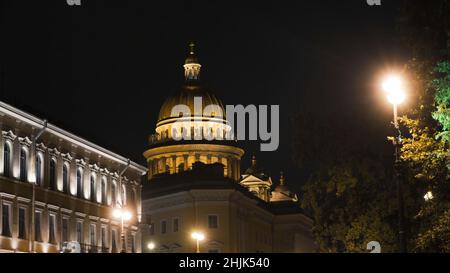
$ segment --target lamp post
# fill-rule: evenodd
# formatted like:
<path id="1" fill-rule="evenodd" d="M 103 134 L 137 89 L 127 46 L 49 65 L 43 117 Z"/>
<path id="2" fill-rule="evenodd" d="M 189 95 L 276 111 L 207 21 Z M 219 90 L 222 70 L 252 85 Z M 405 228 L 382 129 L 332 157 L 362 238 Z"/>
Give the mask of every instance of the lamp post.
<path id="1" fill-rule="evenodd" d="M 196 240 L 196 253 L 200 253 L 200 241 L 204 240 L 205 236 L 203 233 L 199 232 L 193 232 L 191 235 L 194 240 Z"/>
<path id="2" fill-rule="evenodd" d="M 404 209 L 402 189 L 402 185 L 400 177 L 400 162 L 401 134 L 398 121 L 398 105 L 404 101 L 406 96 L 404 92 L 404 86 L 403 82 L 401 78 L 396 76 L 390 76 L 383 82 L 382 87 L 386 94 L 388 100 L 393 106 L 393 124 L 396 131 L 397 136 L 393 138 L 393 143 L 395 151 L 394 155 L 395 157 L 394 170 L 394 174 L 396 182 L 397 188 L 398 214 L 399 242 L 400 252 L 405 253 L 407 252 L 406 241 L 406 236 L 404 228 Z"/>
<path id="3" fill-rule="evenodd" d="M 115 209 L 113 213 L 113 216 L 116 218 L 121 220 L 121 236 L 122 246 L 121 253 L 126 253 L 126 246 L 124 228 L 124 221 L 128 221 L 130 220 L 132 216 L 130 212 L 126 210 L 122 209 Z"/>

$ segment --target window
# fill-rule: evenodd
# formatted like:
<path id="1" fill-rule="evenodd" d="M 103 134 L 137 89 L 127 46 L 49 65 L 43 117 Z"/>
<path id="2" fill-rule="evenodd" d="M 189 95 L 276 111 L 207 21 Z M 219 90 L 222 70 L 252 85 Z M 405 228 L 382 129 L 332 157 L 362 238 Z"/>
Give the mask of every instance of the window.
<path id="1" fill-rule="evenodd" d="M 208 215 L 208 226 L 210 229 L 214 229 L 218 228 L 218 216 L 216 215 Z"/>
<path id="2" fill-rule="evenodd" d="M 64 242 L 68 242 L 69 240 L 68 236 L 69 232 L 69 219 L 67 218 L 63 218 L 62 221 L 62 241 Z"/>
<path id="3" fill-rule="evenodd" d="M 173 232 L 178 232 L 179 230 L 179 220 L 178 218 L 174 218 L 173 221 L 173 226 L 172 224 L 173 230 Z"/>
<path id="4" fill-rule="evenodd" d="M 101 231 L 101 244 L 102 248 L 106 248 L 107 246 L 107 230 L 105 226 L 102 226 Z"/>
<path id="5" fill-rule="evenodd" d="M 10 219 L 11 215 L 10 211 L 11 209 L 11 205 L 9 204 L 3 204 L 2 207 L 2 236 L 11 237 L 11 226 L 10 228 L 11 223 Z"/>
<path id="6" fill-rule="evenodd" d="M 90 244 L 91 246 L 95 246 L 96 244 L 96 236 L 95 232 L 96 226 L 93 224 L 91 224 L 90 227 Z"/>
<path id="7" fill-rule="evenodd" d="M 55 190 L 56 188 L 56 179 L 57 175 L 56 174 L 56 161 L 57 160 L 53 159 L 50 162 L 50 172 L 49 187 L 51 190 Z"/>
<path id="8" fill-rule="evenodd" d="M 93 175 L 91 175 L 90 182 L 90 197 L 91 201 L 95 201 L 96 199 L 95 194 L 96 196 L 96 189 L 95 176 Z"/>
<path id="9" fill-rule="evenodd" d="M 42 159 L 41 155 L 38 154 L 36 157 L 36 164 L 35 162 L 36 168 L 36 183 L 37 185 L 42 186 L 42 178 L 43 168 Z"/>
<path id="10" fill-rule="evenodd" d="M 21 207 L 19 209 L 19 228 L 18 226 L 19 231 L 18 238 L 21 239 L 26 239 L 26 209 Z"/>
<path id="11" fill-rule="evenodd" d="M 113 253 L 117 252 L 116 241 L 116 232 L 117 234 L 116 230 L 113 229 L 112 232 L 112 240 L 111 244 L 112 248 L 112 253 Z"/>
<path id="12" fill-rule="evenodd" d="M 102 178 L 101 189 L 102 197 L 101 197 L 102 199 L 101 200 L 102 204 L 107 204 L 107 181 L 106 177 L 103 176 Z"/>
<path id="13" fill-rule="evenodd" d="M 77 240 L 81 245 L 83 242 L 83 223 L 80 221 L 79 220 L 76 224 L 76 232 L 77 236 Z"/>
<path id="14" fill-rule="evenodd" d="M 130 203 L 132 206 L 136 204 L 136 193 L 134 189 L 131 189 L 130 194 Z"/>
<path id="15" fill-rule="evenodd" d="M 77 169 L 76 177 L 77 185 L 77 196 L 78 198 L 82 198 L 83 186 L 83 178 L 81 169 Z"/>
<path id="16" fill-rule="evenodd" d="M 117 194 L 116 189 L 116 181 L 112 181 L 114 182 L 110 185 L 112 186 L 111 191 L 111 203 L 114 208 L 116 205 L 116 198 Z"/>
<path id="17" fill-rule="evenodd" d="M 22 148 L 20 152 L 20 180 L 24 182 L 28 181 L 27 180 L 27 152 L 26 148 Z"/>
<path id="18" fill-rule="evenodd" d="M 150 232 L 149 230 L 150 234 L 150 235 L 154 235 L 155 233 L 155 225 L 156 224 L 152 223 L 150 225 Z"/>
<path id="19" fill-rule="evenodd" d="M 132 253 L 135 253 L 136 252 L 135 247 L 135 234 L 132 234 L 131 239 Z"/>
<path id="20" fill-rule="evenodd" d="M 164 234 L 167 232 L 167 222 L 166 220 L 162 220 L 161 223 L 161 233 Z"/>
<path id="21" fill-rule="evenodd" d="M 11 164 L 11 146 L 9 142 L 5 142 L 4 147 L 4 155 L 3 153 L 4 159 L 4 169 L 3 174 L 5 177 L 9 177 L 10 176 Z"/>
<path id="22" fill-rule="evenodd" d="M 35 241 L 42 242 L 41 225 L 41 221 L 42 213 L 38 211 L 36 211 L 35 214 Z"/>
<path id="23" fill-rule="evenodd" d="M 68 193 L 69 191 L 69 173 L 68 166 L 67 164 L 63 164 L 63 191 L 64 193 Z"/>
<path id="24" fill-rule="evenodd" d="M 122 185 L 122 192 L 121 199 L 122 205 L 126 205 L 127 204 L 126 195 L 127 193 L 125 185 Z"/>
<path id="25" fill-rule="evenodd" d="M 49 243 L 51 244 L 55 244 L 56 240 L 56 216 L 54 215 L 49 215 Z"/>

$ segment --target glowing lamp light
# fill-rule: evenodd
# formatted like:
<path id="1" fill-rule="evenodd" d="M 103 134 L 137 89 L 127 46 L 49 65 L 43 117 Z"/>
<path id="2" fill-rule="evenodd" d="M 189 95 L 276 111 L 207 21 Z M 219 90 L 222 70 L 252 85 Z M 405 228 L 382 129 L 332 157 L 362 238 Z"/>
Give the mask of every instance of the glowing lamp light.
<path id="1" fill-rule="evenodd" d="M 191 236 L 192 236 L 193 239 L 200 241 L 204 240 L 205 237 L 203 233 L 197 232 L 193 232 Z"/>
<path id="2" fill-rule="evenodd" d="M 405 92 L 404 91 L 404 84 L 401 78 L 397 76 L 391 76 L 389 77 L 383 81 L 382 85 L 382 89 L 386 92 L 388 101 L 392 104 L 396 105 L 400 104 L 405 100 L 406 96 Z"/>
<path id="3" fill-rule="evenodd" d="M 124 221 L 128 221 L 132 218 L 132 214 L 128 211 L 117 209 L 116 208 L 113 212 L 113 217 L 119 219 L 123 219 Z"/>
<path id="4" fill-rule="evenodd" d="M 123 217 L 125 221 L 129 221 L 132 217 L 131 213 L 127 211 L 126 210 L 123 214 Z"/>
<path id="5" fill-rule="evenodd" d="M 387 97 L 388 101 L 392 104 L 398 105 L 402 103 L 405 100 L 406 96 L 404 92 L 400 91 L 398 92 L 396 92 L 388 94 Z"/>
<path id="6" fill-rule="evenodd" d="M 148 242 L 147 248 L 150 250 L 154 250 L 155 248 L 155 243 L 151 242 L 149 244 Z"/>

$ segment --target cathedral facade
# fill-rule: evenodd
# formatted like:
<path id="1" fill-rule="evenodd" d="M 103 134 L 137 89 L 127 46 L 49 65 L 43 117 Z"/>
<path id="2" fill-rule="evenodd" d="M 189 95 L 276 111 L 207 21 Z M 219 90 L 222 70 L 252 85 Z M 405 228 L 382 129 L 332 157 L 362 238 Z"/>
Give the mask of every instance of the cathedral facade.
<path id="1" fill-rule="evenodd" d="M 161 107 L 154 134 L 149 137 L 149 149 L 144 152 L 149 172 L 143 186 L 142 199 L 143 216 L 147 225 L 142 230 L 142 251 L 147 252 L 219 252 L 230 253 L 279 252 L 315 252 L 315 247 L 311 232 L 312 220 L 303 213 L 299 205 L 297 196 L 288 189 L 283 174 L 275 188 L 271 177 L 260 168 L 254 156 L 251 165 L 244 173 L 240 170 L 241 159 L 245 152 L 237 142 L 228 137 L 232 129 L 225 117 L 225 109 L 222 103 L 200 80 L 201 65 L 192 46 L 184 64 L 185 80 L 180 91 L 166 100 Z M 199 111 L 195 106 L 196 100 L 200 97 L 204 105 L 214 105 L 207 111 Z M 192 234 L 202 234 L 204 238 L 199 242 L 191 237 Z M 179 114 L 177 109 L 187 110 Z"/>

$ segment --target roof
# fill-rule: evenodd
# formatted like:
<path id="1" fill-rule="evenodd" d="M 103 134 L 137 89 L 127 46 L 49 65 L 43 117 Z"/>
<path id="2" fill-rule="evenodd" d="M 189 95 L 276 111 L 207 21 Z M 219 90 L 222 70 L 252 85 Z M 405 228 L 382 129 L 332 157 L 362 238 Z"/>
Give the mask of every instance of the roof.
<path id="1" fill-rule="evenodd" d="M 67 141 L 84 148 L 85 149 L 101 155 L 106 158 L 110 159 L 121 164 L 126 165 L 128 164 L 128 159 L 122 156 L 104 148 L 87 140 L 67 131 L 60 128 L 48 122 L 46 131 Z M 0 101 L 0 112 L 13 117 L 17 119 L 27 123 L 32 126 L 39 128 L 43 126 L 46 121 L 26 112 L 12 106 L 6 103 Z M 138 171 L 143 173 L 147 172 L 147 168 L 137 163 L 130 161 L 130 168 Z"/>

